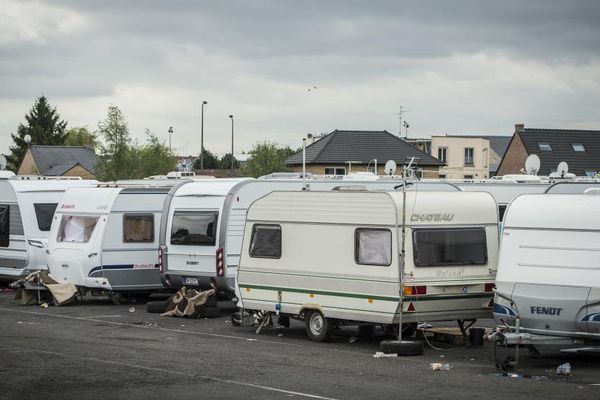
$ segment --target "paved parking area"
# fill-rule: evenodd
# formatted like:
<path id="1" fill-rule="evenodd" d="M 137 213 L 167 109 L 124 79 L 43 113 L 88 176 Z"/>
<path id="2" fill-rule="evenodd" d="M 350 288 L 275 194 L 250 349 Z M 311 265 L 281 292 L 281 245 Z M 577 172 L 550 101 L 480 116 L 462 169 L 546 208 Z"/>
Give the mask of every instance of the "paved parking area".
<path id="1" fill-rule="evenodd" d="M 382 337 L 351 339 L 357 330 L 345 329 L 329 343 L 315 343 L 308 340 L 300 323 L 294 323 L 289 329 L 281 328 L 267 329 L 257 336 L 251 328 L 235 328 L 229 322 L 227 309 L 220 318 L 193 320 L 162 317 L 147 313 L 143 304 L 112 305 L 109 301 L 95 300 L 63 307 L 21 306 L 12 300 L 13 293 L 0 293 L 0 399 L 74 398 L 81 399 L 172 399 L 205 398 L 228 399 L 283 398 L 344 399 L 425 398 L 436 399 L 460 398 L 485 399 L 530 398 L 559 398 L 600 399 L 600 359 L 551 353 L 542 359 L 523 358 L 518 372 L 535 378 L 513 378 L 500 375 L 494 367 L 489 344 L 482 348 L 450 348 L 440 352 L 426 347 L 425 355 L 419 357 L 382 359 L 372 358 Z M 572 377 L 560 377 L 553 374 L 557 364 L 570 361 L 573 369 Z M 450 371 L 433 372 L 428 365 L 433 362 L 450 363 Z"/>

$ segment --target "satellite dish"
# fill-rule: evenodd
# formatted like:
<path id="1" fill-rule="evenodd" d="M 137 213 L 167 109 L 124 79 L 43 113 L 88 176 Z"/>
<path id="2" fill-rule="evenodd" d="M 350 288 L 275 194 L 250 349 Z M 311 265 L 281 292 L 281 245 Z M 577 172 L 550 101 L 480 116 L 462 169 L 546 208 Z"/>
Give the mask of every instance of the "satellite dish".
<path id="1" fill-rule="evenodd" d="M 558 174 L 562 177 L 564 177 L 567 175 L 569 167 L 568 166 L 567 162 L 563 161 L 562 161 L 558 164 L 557 169 Z"/>
<path id="2" fill-rule="evenodd" d="M 396 171 L 397 166 L 394 160 L 388 160 L 385 165 L 384 168 L 385 173 L 388 175 L 394 175 Z"/>
<path id="3" fill-rule="evenodd" d="M 538 172 L 540 168 L 540 159 L 536 154 L 532 154 L 526 159 L 525 166 L 525 170 L 528 175 L 537 175 Z"/>
<path id="4" fill-rule="evenodd" d="M 5 169 L 7 165 L 7 161 L 5 156 L 4 155 L 0 155 L 0 170 L 4 170 Z"/>

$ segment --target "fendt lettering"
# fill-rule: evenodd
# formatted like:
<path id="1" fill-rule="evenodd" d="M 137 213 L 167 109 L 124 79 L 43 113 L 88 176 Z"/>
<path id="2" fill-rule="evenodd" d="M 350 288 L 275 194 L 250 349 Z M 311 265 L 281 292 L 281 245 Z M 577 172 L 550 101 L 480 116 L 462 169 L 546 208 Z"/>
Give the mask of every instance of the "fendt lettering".
<path id="1" fill-rule="evenodd" d="M 562 308 L 549 307 L 535 306 L 530 306 L 531 314 L 552 315 L 559 316 L 561 311 L 562 311 Z"/>

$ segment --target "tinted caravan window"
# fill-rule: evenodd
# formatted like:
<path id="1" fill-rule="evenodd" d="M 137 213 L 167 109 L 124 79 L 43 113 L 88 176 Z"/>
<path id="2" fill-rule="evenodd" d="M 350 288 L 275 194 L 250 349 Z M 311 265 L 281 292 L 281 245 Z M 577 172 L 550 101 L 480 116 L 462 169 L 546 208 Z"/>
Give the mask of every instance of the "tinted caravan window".
<path id="1" fill-rule="evenodd" d="M 254 224 L 252 230 L 250 249 L 250 256 L 260 258 L 281 258 L 281 227 L 278 225 L 268 225 Z"/>
<path id="2" fill-rule="evenodd" d="M 36 216 L 38 227 L 40 231 L 50 231 L 52 220 L 58 203 L 37 203 L 39 204 L 34 204 L 34 208 Z"/>
<path id="3" fill-rule="evenodd" d="M 487 263 L 487 257 L 486 234 L 484 228 L 456 228 L 452 229 L 413 229 L 414 262 L 416 266 L 437 266 L 460 265 L 481 265 Z"/>
<path id="4" fill-rule="evenodd" d="M 9 205 L 3 204 L 0 207 L 0 247 L 9 247 L 9 219 L 10 215 L 9 209 Z"/>
<path id="5" fill-rule="evenodd" d="M 171 236 L 171 244 L 176 245 L 189 245 L 214 246 L 216 242 L 216 232 L 218 216 L 218 212 L 178 212 L 176 211 L 173 216 Z"/>
<path id="6" fill-rule="evenodd" d="M 154 214 L 123 214 L 123 242 L 128 243 L 135 243 L 154 242 Z"/>
<path id="7" fill-rule="evenodd" d="M 355 263 L 360 264 L 382 266 L 389 266 L 391 263 L 392 254 L 391 250 L 392 246 L 392 238 L 391 231 L 387 229 L 372 229 L 360 228 L 355 230 Z"/>

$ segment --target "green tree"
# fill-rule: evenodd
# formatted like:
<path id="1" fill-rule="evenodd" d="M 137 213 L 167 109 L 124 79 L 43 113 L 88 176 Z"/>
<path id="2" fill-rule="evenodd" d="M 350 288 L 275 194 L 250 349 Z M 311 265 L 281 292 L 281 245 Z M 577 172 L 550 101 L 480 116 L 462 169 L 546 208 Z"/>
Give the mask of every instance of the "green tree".
<path id="1" fill-rule="evenodd" d="M 129 179 L 135 177 L 137 160 L 139 156 L 136 149 L 131 144 L 131 137 L 127 123 L 120 109 L 117 106 L 109 105 L 105 120 L 98 123 L 98 135 L 104 140 L 100 147 L 100 159 L 97 168 L 99 178 L 105 180 L 109 181 L 121 179 Z"/>
<path id="2" fill-rule="evenodd" d="M 16 173 L 25 155 L 28 145 L 24 139 L 27 134 L 32 138 L 30 144 L 41 145 L 63 145 L 65 138 L 65 132 L 67 125 L 67 121 L 61 120 L 56 108 L 49 104 L 47 98 L 42 95 L 35 102 L 29 113 L 25 115 L 25 124 L 20 123 L 17 128 L 17 134 L 10 134 L 15 146 L 10 147 L 11 154 L 8 158 L 9 164 L 9 168 Z"/>
<path id="3" fill-rule="evenodd" d="M 98 141 L 96 135 L 92 132 L 85 126 L 83 127 L 77 127 L 69 128 L 66 132 L 64 145 L 71 146 L 85 146 L 94 149 L 98 146 Z"/>
<path id="4" fill-rule="evenodd" d="M 207 169 L 220 169 L 221 167 L 220 161 L 213 153 L 206 149 L 204 149 L 204 168 Z M 194 162 L 194 164 L 193 168 L 196 170 L 200 170 L 200 155 L 198 155 L 198 159 Z"/>
<path id="5" fill-rule="evenodd" d="M 220 163 L 221 169 L 231 169 L 232 158 L 233 158 L 233 164 L 234 170 L 238 169 L 240 168 L 240 164 L 238 160 L 233 157 L 232 156 L 231 153 L 227 153 L 220 159 Z"/>
<path id="6" fill-rule="evenodd" d="M 176 168 L 176 159 L 164 142 L 159 139 L 154 133 L 147 129 L 146 128 L 147 144 L 141 147 L 135 146 L 138 155 L 136 173 L 138 178 L 147 177 L 153 175 L 164 175 Z"/>
<path id="7" fill-rule="evenodd" d="M 275 142 L 263 141 L 255 144 L 250 152 L 251 155 L 245 169 L 245 174 L 250 176 L 257 177 L 275 172 L 282 172 L 289 171 L 289 169 L 285 163 L 285 160 L 294 153 L 289 147 L 281 148 Z"/>

